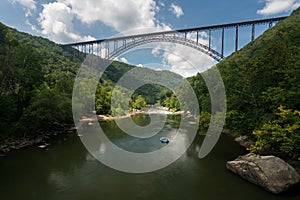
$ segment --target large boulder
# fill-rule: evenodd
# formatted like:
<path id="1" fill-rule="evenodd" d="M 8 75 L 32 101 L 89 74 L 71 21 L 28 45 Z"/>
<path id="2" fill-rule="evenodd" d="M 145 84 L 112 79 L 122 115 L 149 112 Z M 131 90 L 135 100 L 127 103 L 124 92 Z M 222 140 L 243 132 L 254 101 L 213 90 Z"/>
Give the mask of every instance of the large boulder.
<path id="1" fill-rule="evenodd" d="M 228 161 L 226 167 L 231 171 L 239 175 L 245 179 L 262 187 L 268 191 L 272 192 L 276 194 L 280 193 L 286 190 L 291 186 L 299 182 L 300 181 L 300 177 L 294 168 L 280 158 L 273 156 L 260 156 L 252 154 L 247 154 L 232 161 Z"/>

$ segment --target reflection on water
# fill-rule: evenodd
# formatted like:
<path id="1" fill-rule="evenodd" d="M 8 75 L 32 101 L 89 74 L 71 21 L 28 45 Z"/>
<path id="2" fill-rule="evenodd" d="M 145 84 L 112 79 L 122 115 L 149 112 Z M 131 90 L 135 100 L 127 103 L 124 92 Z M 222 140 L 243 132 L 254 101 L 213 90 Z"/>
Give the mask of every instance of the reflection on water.
<path id="1" fill-rule="evenodd" d="M 153 136 L 148 138 L 140 138 L 131 136 L 125 133 L 119 128 L 114 121 L 106 122 L 100 122 L 100 126 L 105 128 L 105 133 L 114 133 L 112 134 L 106 134 L 110 141 L 111 141 L 119 147 L 125 150 L 138 153 L 143 153 L 152 152 L 161 149 L 167 145 L 159 142 L 160 137 L 168 137 L 172 141 L 177 136 L 179 137 L 177 133 L 178 125 L 178 121 L 180 121 L 181 117 L 180 115 L 169 117 L 166 121 L 166 125 L 161 129 L 158 127 L 154 130 L 158 133 Z M 134 122 L 138 123 L 139 125 L 143 124 L 143 120 L 148 121 L 150 119 L 148 114 L 142 114 L 138 115 L 132 116 Z M 181 136 L 185 134 L 182 132 Z M 109 126 L 106 124 L 109 123 Z M 126 121 L 126 119 L 123 120 Z M 156 119 L 158 118 L 153 118 Z"/>
<path id="2" fill-rule="evenodd" d="M 222 199 L 239 200 L 278 200 L 299 199 L 299 188 L 294 189 L 290 195 L 286 194 L 278 196 L 273 195 L 229 172 L 225 167 L 225 162 L 245 153 L 243 149 L 233 142 L 230 136 L 222 135 L 213 151 L 206 158 L 199 160 L 198 153 L 204 137 L 198 135 L 193 143 L 184 155 L 171 165 L 158 171 L 142 174 L 130 174 L 117 171 L 103 165 L 88 153 L 75 133 L 69 133 L 54 140 L 47 150 L 42 150 L 34 147 L 15 152 L 5 158 L 0 158 L 0 199 L 6 200 L 15 199 L 30 200 L 39 199 L 48 200 L 78 199 L 131 200 L 140 199 L 144 200 L 161 199 L 165 200 L 190 199 L 218 200 Z M 142 152 L 159 148 L 161 144 L 155 137 L 148 141 L 151 144 L 142 143 L 142 139 L 122 134 L 113 121 L 100 123 L 107 136 L 116 144 L 126 149 Z M 161 134 L 171 136 L 173 131 L 177 128 L 176 117 L 168 117 L 167 123 Z M 101 146 L 99 151 L 105 151 L 105 146 Z"/>

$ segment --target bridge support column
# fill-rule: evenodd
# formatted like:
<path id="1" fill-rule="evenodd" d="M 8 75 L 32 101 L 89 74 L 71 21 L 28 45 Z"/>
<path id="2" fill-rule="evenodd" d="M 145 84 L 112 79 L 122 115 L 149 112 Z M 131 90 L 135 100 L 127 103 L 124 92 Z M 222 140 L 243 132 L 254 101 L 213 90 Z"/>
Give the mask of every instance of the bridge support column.
<path id="1" fill-rule="evenodd" d="M 94 54 L 94 48 L 93 44 L 90 44 L 89 47 L 89 54 L 93 54 L 92 55 Z"/>
<path id="2" fill-rule="evenodd" d="M 211 30 L 209 30 L 209 52 L 211 48 Z"/>
<path id="3" fill-rule="evenodd" d="M 84 45 L 84 53 L 87 53 L 87 47 L 88 46 Z"/>
<path id="4" fill-rule="evenodd" d="M 251 40 L 252 42 L 255 38 L 255 24 L 252 24 L 252 36 Z"/>
<path id="5" fill-rule="evenodd" d="M 222 40 L 221 53 L 223 59 L 224 56 L 224 26 L 222 29 Z"/>
<path id="6" fill-rule="evenodd" d="M 236 32 L 235 45 L 235 51 L 238 51 L 238 24 L 236 27 Z"/>
<path id="7" fill-rule="evenodd" d="M 99 43 L 97 43 L 97 54 L 101 59 L 101 53 L 102 49 L 101 48 L 101 44 Z"/>
<path id="8" fill-rule="evenodd" d="M 107 59 L 109 56 L 109 45 L 107 41 L 106 40 L 105 47 L 105 58 Z"/>
<path id="9" fill-rule="evenodd" d="M 117 41 L 114 41 L 114 45 L 113 52 L 115 52 L 116 51 L 118 47 L 117 48 L 118 44 L 117 46 Z"/>

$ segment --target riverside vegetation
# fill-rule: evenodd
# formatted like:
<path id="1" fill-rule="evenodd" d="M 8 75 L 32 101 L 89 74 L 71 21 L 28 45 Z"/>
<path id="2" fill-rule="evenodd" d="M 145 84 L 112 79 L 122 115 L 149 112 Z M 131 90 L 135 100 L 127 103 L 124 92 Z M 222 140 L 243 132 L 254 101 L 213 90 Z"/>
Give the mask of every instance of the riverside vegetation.
<path id="1" fill-rule="evenodd" d="M 262 152 L 270 149 L 275 154 L 287 156 L 296 160 L 300 160 L 300 87 L 299 83 L 300 77 L 300 9 L 297 9 L 286 19 L 264 33 L 254 41 L 250 43 L 215 66 L 220 71 L 226 88 L 227 104 L 227 110 L 225 127 L 231 130 L 236 136 L 241 135 L 246 135 L 256 142 L 250 149 L 253 152 Z M 210 107 L 209 94 L 201 74 L 199 74 L 189 79 L 199 99 L 201 113 L 200 120 L 200 124 L 207 124 L 210 118 Z M 209 73 L 209 70 L 203 73 Z"/>
<path id="2" fill-rule="evenodd" d="M 225 85 L 227 98 L 227 113 L 225 126 L 236 135 L 247 135 L 256 142 L 250 149 L 253 153 L 269 149 L 279 154 L 283 154 L 296 160 L 300 160 L 300 68 L 300 10 L 296 9 L 290 17 L 268 30 L 257 39 L 215 66 L 220 72 Z M 0 93 L 0 144 L 10 143 L 19 138 L 37 137 L 49 132 L 66 129 L 72 125 L 71 100 L 73 84 L 78 70 L 86 55 L 71 48 L 64 48 L 46 39 L 19 32 L 0 23 L 0 82 L 1 86 Z M 114 85 L 122 75 L 134 67 L 123 63 L 113 62 L 109 67 L 99 82 L 96 94 L 96 114 L 111 114 L 110 104 L 111 96 Z M 139 109 L 148 104 L 158 103 L 176 110 L 181 109 L 176 97 L 171 91 L 159 85 L 148 84 L 135 91 L 130 104 L 132 109 Z M 188 78 L 198 98 L 201 112 L 200 117 L 200 132 L 205 132 L 211 115 L 210 106 L 209 93 L 201 74 Z M 91 82 L 87 80 L 82 82 L 82 87 L 88 89 Z M 209 74 L 211 70 L 207 70 L 204 74 Z"/>

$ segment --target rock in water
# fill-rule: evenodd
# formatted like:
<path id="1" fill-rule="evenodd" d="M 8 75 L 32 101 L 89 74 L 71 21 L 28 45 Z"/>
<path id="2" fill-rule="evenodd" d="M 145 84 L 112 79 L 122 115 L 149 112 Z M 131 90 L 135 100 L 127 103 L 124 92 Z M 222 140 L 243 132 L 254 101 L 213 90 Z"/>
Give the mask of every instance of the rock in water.
<path id="1" fill-rule="evenodd" d="M 39 148 L 44 149 L 48 147 L 50 145 L 46 143 L 38 146 Z"/>
<path id="2" fill-rule="evenodd" d="M 234 141 L 238 143 L 242 146 L 246 148 L 248 148 L 255 143 L 249 139 L 248 136 L 240 136 L 234 139 Z"/>
<path id="3" fill-rule="evenodd" d="M 300 177 L 294 168 L 280 158 L 273 156 L 260 156 L 251 154 L 247 154 L 232 161 L 228 161 L 226 167 L 231 171 L 239 175 L 245 179 L 262 187 L 268 191 L 272 192 L 276 194 L 280 193 L 286 190 L 291 186 L 299 182 L 300 181 Z"/>

